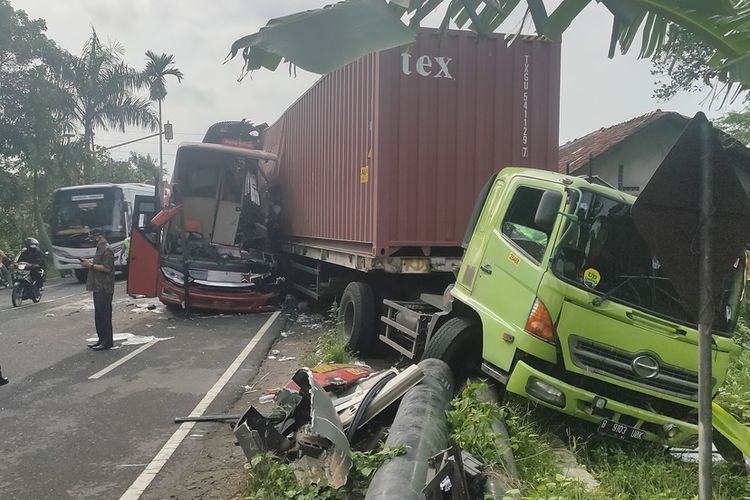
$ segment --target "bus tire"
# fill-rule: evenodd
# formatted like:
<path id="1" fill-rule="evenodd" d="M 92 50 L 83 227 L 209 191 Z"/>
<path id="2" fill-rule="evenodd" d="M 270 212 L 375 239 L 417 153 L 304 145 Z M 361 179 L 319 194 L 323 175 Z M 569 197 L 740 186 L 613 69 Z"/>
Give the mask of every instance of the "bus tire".
<path id="1" fill-rule="evenodd" d="M 346 338 L 349 349 L 362 355 L 370 355 L 374 348 L 375 324 L 375 304 L 372 288 L 364 282 L 351 282 L 345 288 L 340 301 L 338 313 L 339 329 Z"/>
<path id="2" fill-rule="evenodd" d="M 423 359 L 434 358 L 441 359 L 449 365 L 453 372 L 457 388 L 464 379 L 472 375 L 480 369 L 482 352 L 482 345 L 481 330 L 477 324 L 463 317 L 454 317 L 445 322 L 433 335 L 424 350 Z"/>
<path id="3" fill-rule="evenodd" d="M 74 272 L 76 278 L 79 283 L 86 283 L 87 281 L 88 273 L 88 269 L 75 269 Z"/>

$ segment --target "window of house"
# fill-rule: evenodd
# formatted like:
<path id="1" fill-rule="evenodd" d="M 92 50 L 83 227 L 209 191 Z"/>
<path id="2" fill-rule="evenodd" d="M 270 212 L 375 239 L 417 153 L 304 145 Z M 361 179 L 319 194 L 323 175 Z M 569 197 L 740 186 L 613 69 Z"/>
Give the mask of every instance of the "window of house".
<path id="1" fill-rule="evenodd" d="M 501 226 L 501 233 L 521 250 L 537 262 L 541 262 L 549 241 L 550 234 L 535 224 L 535 216 L 545 190 L 524 186 L 518 187 L 514 194 Z"/>

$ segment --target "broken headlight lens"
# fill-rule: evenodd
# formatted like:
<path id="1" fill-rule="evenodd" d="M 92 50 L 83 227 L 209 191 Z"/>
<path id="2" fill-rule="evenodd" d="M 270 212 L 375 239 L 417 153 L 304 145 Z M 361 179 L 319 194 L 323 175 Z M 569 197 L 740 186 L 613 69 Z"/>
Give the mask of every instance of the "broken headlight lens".
<path id="1" fill-rule="evenodd" d="M 169 267 L 161 267 L 161 271 L 168 280 L 176 284 L 180 285 L 184 285 L 184 274 L 181 272 Z"/>

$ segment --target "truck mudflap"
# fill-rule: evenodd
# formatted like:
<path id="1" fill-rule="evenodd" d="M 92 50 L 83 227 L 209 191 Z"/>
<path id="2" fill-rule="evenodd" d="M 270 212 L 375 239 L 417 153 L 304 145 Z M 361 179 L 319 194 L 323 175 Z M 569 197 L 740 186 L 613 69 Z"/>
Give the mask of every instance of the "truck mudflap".
<path id="1" fill-rule="evenodd" d="M 714 429 L 719 432 L 747 457 L 750 457 L 750 427 L 746 426 L 737 420 L 728 412 L 715 402 L 712 405 L 713 425 Z"/>
<path id="2" fill-rule="evenodd" d="M 507 390 L 561 412 L 601 426 L 605 420 L 623 423 L 640 431 L 638 439 L 656 442 L 676 447 L 681 446 L 694 445 L 698 431 L 697 425 L 620 402 L 613 399 L 604 397 L 571 385 L 532 367 L 523 361 L 518 361 L 515 366 L 508 381 Z M 738 432 L 735 439 L 747 439 Z"/>

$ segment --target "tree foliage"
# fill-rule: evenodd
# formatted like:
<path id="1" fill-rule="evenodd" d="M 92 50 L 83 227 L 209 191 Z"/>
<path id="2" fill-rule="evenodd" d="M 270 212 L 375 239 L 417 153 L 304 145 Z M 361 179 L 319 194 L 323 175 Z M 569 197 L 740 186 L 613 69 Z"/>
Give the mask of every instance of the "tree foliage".
<path id="1" fill-rule="evenodd" d="M 467 27 L 482 36 L 493 32 L 516 10 L 525 9 L 524 20 L 531 18 L 538 34 L 558 40 L 583 9 L 594 3 L 590 0 L 562 0 L 550 14 L 545 0 L 389 0 L 345 0 L 335 4 L 270 20 L 260 31 L 237 39 L 230 48 L 229 59 L 240 53 L 244 61 L 243 72 L 264 68 L 274 71 L 282 61 L 319 73 L 326 73 L 371 52 L 409 43 L 414 40 L 414 32 L 428 15 L 443 7 L 445 12 L 440 28 L 445 30 L 452 24 L 460 28 Z M 674 40 L 670 35 L 671 29 L 682 28 L 710 48 L 709 66 L 728 87 L 727 92 L 742 90 L 750 85 L 750 0 L 599 0 L 597 4 L 611 12 L 613 21 L 608 54 L 613 57 L 618 46 L 623 53 L 628 52 L 636 41 L 640 40 L 639 56 L 645 58 L 671 52 Z"/>
<path id="2" fill-rule="evenodd" d="M 94 28 L 80 56 L 75 56 L 62 49 L 46 35 L 46 23 L 40 19 L 31 19 L 23 10 L 15 10 L 8 0 L 0 0 L 0 250 L 17 251 L 23 238 L 34 235 L 49 247 L 46 222 L 50 217 L 52 192 L 58 187 L 91 182 L 153 182 L 159 168 L 150 156 L 133 154 L 125 161 L 114 160 L 107 152 L 95 147 L 96 130 L 125 130 L 127 126 L 155 127 L 157 121 L 149 99 L 137 94 L 147 81 L 146 74 L 122 63 L 122 47 L 102 45 Z"/>

